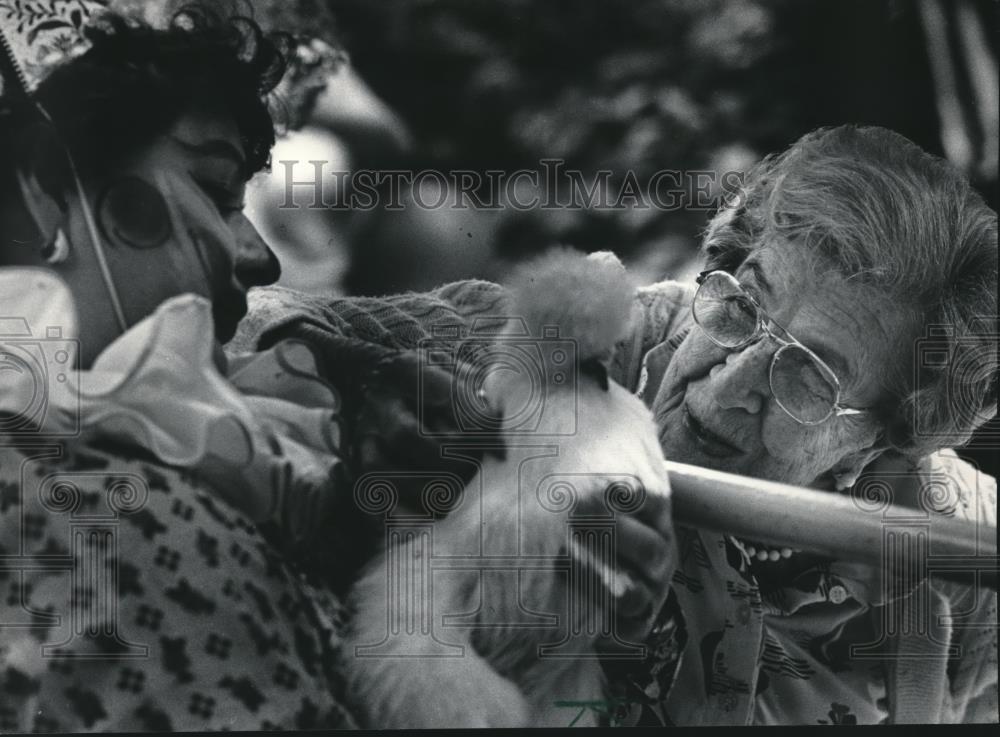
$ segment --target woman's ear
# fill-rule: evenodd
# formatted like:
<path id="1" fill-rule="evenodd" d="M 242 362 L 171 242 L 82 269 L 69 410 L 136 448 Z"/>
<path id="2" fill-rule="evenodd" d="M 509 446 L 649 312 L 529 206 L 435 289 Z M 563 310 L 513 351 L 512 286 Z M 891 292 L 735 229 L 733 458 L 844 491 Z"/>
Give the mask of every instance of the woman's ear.
<path id="1" fill-rule="evenodd" d="M 852 488 L 862 473 L 866 468 L 889 449 L 885 446 L 873 446 L 847 455 L 834 465 L 830 472 L 834 480 L 834 486 L 837 491 L 842 491 Z"/>

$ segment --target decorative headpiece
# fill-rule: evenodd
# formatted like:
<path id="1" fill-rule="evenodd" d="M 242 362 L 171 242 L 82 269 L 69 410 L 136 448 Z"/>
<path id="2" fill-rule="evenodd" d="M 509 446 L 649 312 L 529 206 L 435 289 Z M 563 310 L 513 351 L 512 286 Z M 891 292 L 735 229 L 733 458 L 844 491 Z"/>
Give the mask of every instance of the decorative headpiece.
<path id="1" fill-rule="evenodd" d="M 45 110 L 31 95 L 39 83 L 55 66 L 84 52 L 89 45 L 84 36 L 83 29 L 93 16 L 106 8 L 106 0 L 0 0 L 0 97 L 7 98 L 15 106 L 31 109 L 43 120 L 52 121 Z M 109 270 L 101 241 L 71 154 L 65 149 L 66 158 L 84 215 L 88 234 L 121 331 L 125 332 L 127 325 L 120 300 Z M 55 243 L 51 253 L 64 255 L 67 250 L 65 235 L 61 228 L 54 235 Z"/>
<path id="2" fill-rule="evenodd" d="M 86 51 L 89 45 L 84 36 L 83 29 L 92 17 L 106 9 L 109 0 L 0 0 L 0 97 L 29 95 L 54 67 Z"/>

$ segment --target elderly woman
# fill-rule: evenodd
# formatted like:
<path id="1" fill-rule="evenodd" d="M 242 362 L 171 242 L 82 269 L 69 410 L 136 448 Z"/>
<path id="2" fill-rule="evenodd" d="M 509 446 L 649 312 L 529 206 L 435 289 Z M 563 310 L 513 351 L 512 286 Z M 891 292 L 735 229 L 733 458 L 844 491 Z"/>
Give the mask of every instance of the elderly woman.
<path id="1" fill-rule="evenodd" d="M 954 169 L 889 130 L 843 127 L 811 133 L 749 173 L 743 191 L 712 220 L 704 241 L 707 269 L 692 286 L 666 281 L 638 291 L 639 326 L 615 355 L 613 378 L 642 396 L 655 415 L 665 456 L 674 461 L 842 493 L 868 471 L 892 479 L 896 503 L 912 502 L 921 481 L 944 473 L 957 493 L 946 513 L 995 527 L 995 483 L 948 450 L 966 441 L 976 427 L 995 413 L 997 217 Z M 883 578 L 882 571 L 684 527 L 677 529 L 680 552 L 667 605 L 651 625 L 651 656 L 642 668 L 610 666 L 627 709 L 617 717 L 628 724 L 781 724 L 997 721 L 996 593 L 927 579 L 903 590 Z M 506 292 L 487 282 L 462 282 L 428 294 L 369 299 L 318 300 L 275 288 L 251 291 L 251 310 L 231 348 L 267 347 L 280 337 L 299 336 L 319 347 L 344 333 L 397 348 L 414 348 L 438 326 L 469 327 L 479 317 L 505 314 Z M 919 340 L 940 325 L 946 359 L 921 363 Z M 634 557 L 647 572 L 662 561 L 662 553 Z M 663 600 L 651 590 L 648 602 Z"/>

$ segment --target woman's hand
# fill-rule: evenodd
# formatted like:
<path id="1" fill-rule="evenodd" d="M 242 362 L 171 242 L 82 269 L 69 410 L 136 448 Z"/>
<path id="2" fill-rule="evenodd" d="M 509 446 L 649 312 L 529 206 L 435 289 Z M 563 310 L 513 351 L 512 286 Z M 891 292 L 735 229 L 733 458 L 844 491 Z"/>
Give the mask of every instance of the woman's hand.
<path id="1" fill-rule="evenodd" d="M 618 513 L 615 518 L 615 586 L 609 588 L 620 591 L 614 602 L 616 617 L 616 639 L 630 643 L 641 643 L 646 640 L 654 621 L 669 593 L 670 581 L 677 562 L 669 496 L 647 494 L 640 508 L 630 514 Z M 603 500 L 596 496 L 582 500 L 578 513 L 586 515 L 591 506 L 598 515 L 604 510 Z M 615 641 L 602 637 L 600 643 L 606 650 L 615 648 Z"/>
<path id="2" fill-rule="evenodd" d="M 676 551 L 669 498 L 649 495 L 639 510 L 632 515 L 623 515 L 618 518 L 618 540 L 617 561 L 619 568 L 633 578 L 633 585 L 627 589 L 618 604 L 618 622 L 621 638 L 641 643 L 648 635 L 654 620 L 669 592 L 671 576 L 677 564 Z"/>

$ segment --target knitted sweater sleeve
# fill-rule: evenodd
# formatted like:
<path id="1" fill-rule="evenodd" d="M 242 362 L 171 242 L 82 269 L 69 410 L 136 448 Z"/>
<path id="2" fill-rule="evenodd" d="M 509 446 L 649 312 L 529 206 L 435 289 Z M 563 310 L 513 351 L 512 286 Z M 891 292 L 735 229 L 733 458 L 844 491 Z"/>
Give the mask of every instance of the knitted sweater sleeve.
<path id="1" fill-rule="evenodd" d="M 472 330 L 479 320 L 504 315 L 508 300 L 507 290 L 497 284 L 476 279 L 448 284 L 427 293 L 409 293 L 380 297 L 320 298 L 280 287 L 255 288 L 249 293 L 250 310 L 232 341 L 226 347 L 227 352 L 234 354 L 251 352 L 265 348 L 296 325 L 308 325 L 326 334 L 356 339 L 391 349 L 415 349 L 438 330 L 449 329 Z"/>
<path id="2" fill-rule="evenodd" d="M 262 350 L 290 331 L 294 325 L 307 325 L 321 332 L 364 341 L 392 349 L 412 349 L 439 330 L 458 329 L 467 334 L 485 322 L 487 330 L 501 318 L 510 316 L 509 293 L 500 285 L 482 280 L 468 280 L 447 284 L 427 293 L 410 293 L 380 297 L 320 298 L 280 287 L 254 288 L 249 293 L 250 311 L 226 349 L 231 355 Z M 651 348 L 679 330 L 687 320 L 692 289 L 688 286 L 669 280 L 638 289 L 633 309 L 633 331 L 617 345 L 611 369 L 611 377 L 631 391 L 635 390 L 640 373 L 642 357 Z"/>

